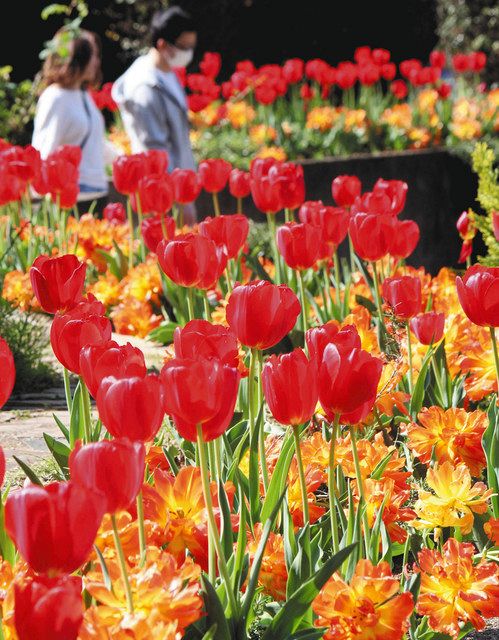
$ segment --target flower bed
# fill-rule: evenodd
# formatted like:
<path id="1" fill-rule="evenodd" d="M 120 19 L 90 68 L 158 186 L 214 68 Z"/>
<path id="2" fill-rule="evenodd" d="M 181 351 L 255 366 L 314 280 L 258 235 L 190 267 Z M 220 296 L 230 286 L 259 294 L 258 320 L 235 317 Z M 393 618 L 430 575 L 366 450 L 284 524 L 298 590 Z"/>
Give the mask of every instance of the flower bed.
<path id="1" fill-rule="evenodd" d="M 43 486 L 33 469 L 19 461 L 29 481 L 23 488 L 8 488 L 1 504 L 0 523 L 3 637 L 85 640 L 98 637 L 172 640 L 321 638 L 441 640 L 462 638 L 497 614 L 499 603 L 498 355 L 497 346 L 499 269 L 472 265 L 463 276 L 445 267 L 435 276 L 405 263 L 420 241 L 418 223 L 400 219 L 410 184 L 381 178 L 366 192 L 355 175 L 337 176 L 330 186 L 335 205 L 306 200 L 302 167 L 257 159 L 246 176 L 221 159 L 202 162 L 198 172 L 164 173 L 166 157 L 158 152 L 120 158 L 114 165 L 114 185 L 131 200 L 129 208 L 111 204 L 100 219 L 70 216 L 72 185 L 57 176 L 73 174 L 75 150 L 65 149 L 39 165 L 31 151 L 18 149 L 4 156 L 4 171 L 18 180 L 3 214 L 3 296 L 21 308 L 37 308 L 53 316 L 49 341 L 64 373 L 69 423 L 58 422 L 61 438 L 45 437 L 59 470 L 54 481 Z M 474 158 L 481 167 L 479 196 L 487 216 L 469 215 L 458 230 L 467 244 L 479 225 L 491 248 L 498 196 L 490 151 L 480 148 Z M 267 217 L 269 236 L 248 246 L 249 220 L 242 214 L 220 215 L 218 195 L 228 182 L 242 209 L 247 194 Z M 151 334 L 168 344 L 160 372 L 148 372 L 140 349 L 111 341 L 112 325 L 123 333 Z M 182 222 L 184 206 L 196 200 L 202 187 L 210 193 L 216 215 L 189 229 Z M 0 407 L 6 402 L 14 383 L 15 367 L 8 345 L 0 339 Z M 31 211 L 26 189 L 33 180 L 48 193 L 38 211 Z M 276 215 L 283 210 L 286 223 L 276 229 Z M 73 393 L 69 384 L 70 374 L 80 379 Z M 348 245 L 345 260 L 337 257 L 341 245 Z M 133 225 L 133 208 L 141 225 Z"/>

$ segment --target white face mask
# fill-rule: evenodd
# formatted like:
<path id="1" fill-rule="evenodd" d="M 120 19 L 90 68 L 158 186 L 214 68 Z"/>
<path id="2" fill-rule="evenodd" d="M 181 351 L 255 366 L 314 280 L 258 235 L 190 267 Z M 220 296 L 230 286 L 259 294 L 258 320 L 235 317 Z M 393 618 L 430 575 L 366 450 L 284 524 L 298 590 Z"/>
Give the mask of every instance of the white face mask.
<path id="1" fill-rule="evenodd" d="M 189 49 L 183 50 L 173 46 L 172 47 L 175 53 L 168 55 L 168 61 L 170 66 L 174 68 L 181 67 L 186 67 L 191 61 L 193 57 L 193 49 Z"/>

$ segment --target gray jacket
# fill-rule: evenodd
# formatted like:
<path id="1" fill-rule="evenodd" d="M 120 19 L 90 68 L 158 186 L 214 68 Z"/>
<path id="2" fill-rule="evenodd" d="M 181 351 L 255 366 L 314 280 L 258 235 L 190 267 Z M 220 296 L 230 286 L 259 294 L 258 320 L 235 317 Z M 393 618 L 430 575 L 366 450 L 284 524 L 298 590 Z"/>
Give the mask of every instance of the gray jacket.
<path id="1" fill-rule="evenodd" d="M 136 59 L 124 74 L 115 81 L 111 95 L 119 107 L 126 132 L 130 139 L 133 153 L 154 149 L 163 149 L 169 153 L 169 172 L 175 168 L 183 168 L 196 169 L 189 138 L 189 124 L 185 99 L 181 100 L 183 90 L 178 82 L 178 91 L 173 91 L 163 80 L 159 71 L 153 65 L 146 54 Z"/>

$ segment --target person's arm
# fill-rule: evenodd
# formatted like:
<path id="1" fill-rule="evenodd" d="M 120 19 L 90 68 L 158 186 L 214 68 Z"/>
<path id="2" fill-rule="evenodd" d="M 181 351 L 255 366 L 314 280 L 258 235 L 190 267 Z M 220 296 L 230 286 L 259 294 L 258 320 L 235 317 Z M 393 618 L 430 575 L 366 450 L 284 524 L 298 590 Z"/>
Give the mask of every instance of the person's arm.
<path id="1" fill-rule="evenodd" d="M 127 106 L 133 116 L 135 133 L 144 150 L 153 149 L 158 149 L 167 150 L 168 132 L 163 102 L 159 91 L 152 86 L 142 85 L 135 90 L 133 98 L 133 102 L 128 103 Z"/>
<path id="2" fill-rule="evenodd" d="M 38 103 L 34 123 L 34 128 L 32 141 L 32 145 L 39 150 L 42 158 L 45 158 L 63 144 L 70 144 L 73 142 L 67 137 L 71 132 L 71 124 L 68 117 L 69 115 L 67 106 L 61 96 L 54 97 L 50 94 L 42 94 Z"/>

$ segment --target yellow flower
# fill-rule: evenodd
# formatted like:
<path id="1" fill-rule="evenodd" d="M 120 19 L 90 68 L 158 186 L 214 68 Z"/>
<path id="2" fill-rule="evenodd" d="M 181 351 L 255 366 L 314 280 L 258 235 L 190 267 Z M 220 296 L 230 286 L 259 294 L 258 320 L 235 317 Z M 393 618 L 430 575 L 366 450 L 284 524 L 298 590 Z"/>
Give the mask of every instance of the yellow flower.
<path id="1" fill-rule="evenodd" d="M 473 513 L 485 513 L 487 509 L 487 502 L 493 492 L 482 482 L 477 482 L 472 487 L 472 479 L 468 467 L 462 463 L 455 467 L 449 461 L 428 470 L 426 481 L 434 493 L 420 489 L 418 499 L 414 506 L 418 519 L 411 523 L 415 528 L 460 527 L 463 534 L 467 534 L 472 530 L 474 518 Z"/>
<path id="2" fill-rule="evenodd" d="M 128 271 L 127 275 L 122 282 L 122 292 L 124 297 L 128 298 L 132 298 L 140 302 L 150 302 L 157 304 L 159 300 L 159 295 L 162 289 L 160 273 L 156 257 L 153 258 L 149 255 L 146 262 L 142 262 Z"/>
<path id="3" fill-rule="evenodd" d="M 29 272 L 25 273 L 18 270 L 13 270 L 6 273 L 4 278 L 2 294 L 3 298 L 22 311 L 37 310 L 41 309 L 32 289 Z"/>
<path id="4" fill-rule="evenodd" d="M 265 146 L 261 148 L 256 157 L 263 158 L 273 158 L 279 161 L 286 161 L 287 157 L 286 153 L 282 147 L 272 146 Z"/>
<path id="5" fill-rule="evenodd" d="M 339 117 L 337 110 L 331 107 L 326 106 L 322 107 L 315 107 L 307 114 L 306 125 L 305 125 L 307 129 L 318 130 L 322 132 L 330 130 Z"/>
<path id="6" fill-rule="evenodd" d="M 380 118 L 380 122 L 395 127 L 402 129 L 409 129 L 412 124 L 412 111 L 410 105 L 405 103 L 395 105 L 391 108 L 385 109 Z"/>
<path id="7" fill-rule="evenodd" d="M 249 137 L 252 142 L 258 145 L 261 145 L 266 143 L 275 141 L 277 134 L 276 130 L 272 127 L 268 126 L 264 124 L 259 124 L 251 127 L 249 131 Z"/>
<path id="8" fill-rule="evenodd" d="M 424 148 L 428 146 L 431 140 L 430 134 L 427 128 L 423 127 L 414 127 L 409 130 L 407 134 L 411 143 L 410 147 L 415 149 Z"/>
<path id="9" fill-rule="evenodd" d="M 236 129 L 240 129 L 252 122 L 255 118 L 255 111 L 253 107 L 244 101 L 244 100 L 232 102 L 230 101 L 226 102 L 226 107 L 227 111 L 226 116 L 231 126 Z"/>
<path id="10" fill-rule="evenodd" d="M 125 298 L 122 302 L 111 311 L 110 316 L 113 322 L 116 332 L 125 335 L 133 335 L 144 338 L 156 327 L 160 324 L 162 317 L 154 314 L 150 305 L 148 302 L 141 302 L 133 298 Z"/>
<path id="11" fill-rule="evenodd" d="M 346 132 L 350 132 L 354 129 L 364 129 L 366 125 L 366 111 L 362 109 L 358 109 L 354 110 L 347 110 L 345 113 L 345 117 L 344 128 Z"/>
<path id="12" fill-rule="evenodd" d="M 438 92 L 434 89 L 425 89 L 418 94 L 417 98 L 417 102 L 419 110 L 423 112 L 433 114 L 435 106 L 438 99 Z"/>
<path id="13" fill-rule="evenodd" d="M 120 300 L 121 288 L 120 283 L 117 278 L 112 274 L 106 271 L 106 274 L 99 276 L 96 282 L 90 285 L 87 289 L 88 292 L 93 294 L 98 300 L 108 307 L 118 304 Z"/>

